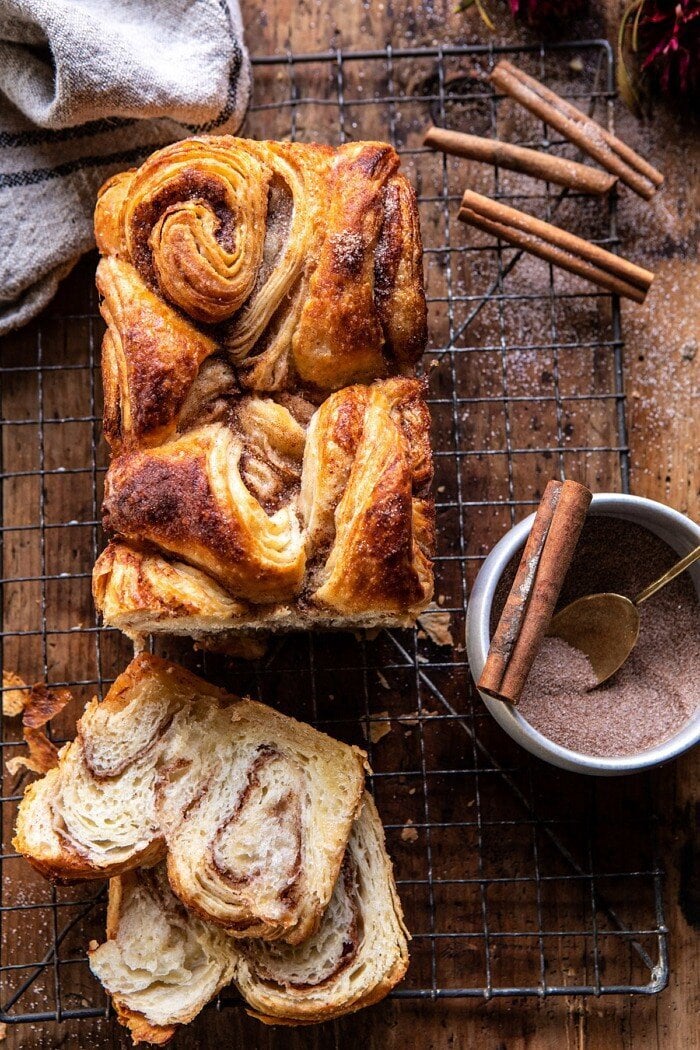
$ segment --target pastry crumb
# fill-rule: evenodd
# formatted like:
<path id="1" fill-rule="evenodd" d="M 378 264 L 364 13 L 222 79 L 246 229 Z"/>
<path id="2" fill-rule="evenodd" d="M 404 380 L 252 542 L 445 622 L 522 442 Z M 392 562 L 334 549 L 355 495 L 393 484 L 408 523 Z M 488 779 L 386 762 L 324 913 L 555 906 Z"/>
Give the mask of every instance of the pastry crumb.
<path id="1" fill-rule="evenodd" d="M 451 616 L 449 612 L 442 609 L 433 602 L 424 613 L 418 618 L 418 622 L 425 633 L 434 643 L 440 646 L 454 646 L 454 641 L 451 632 Z"/>
<path id="2" fill-rule="evenodd" d="M 414 726 L 418 724 L 419 720 L 419 712 L 415 711 L 412 715 L 405 715 L 400 717 L 400 720 L 403 725 Z"/>
<path id="3" fill-rule="evenodd" d="M 7 717 L 16 717 L 21 715 L 30 697 L 30 689 L 21 677 L 12 671 L 3 670 L 2 683 L 3 688 L 2 699 L 2 714 Z"/>
<path id="4" fill-rule="evenodd" d="M 389 718 L 389 712 L 385 710 L 375 715 L 371 716 L 369 730 L 369 739 L 374 744 L 390 733 L 392 728 Z"/>
<path id="5" fill-rule="evenodd" d="M 405 842 L 415 842 L 418 838 L 418 833 L 415 827 L 413 827 L 413 821 L 409 818 L 401 832 L 401 839 Z"/>

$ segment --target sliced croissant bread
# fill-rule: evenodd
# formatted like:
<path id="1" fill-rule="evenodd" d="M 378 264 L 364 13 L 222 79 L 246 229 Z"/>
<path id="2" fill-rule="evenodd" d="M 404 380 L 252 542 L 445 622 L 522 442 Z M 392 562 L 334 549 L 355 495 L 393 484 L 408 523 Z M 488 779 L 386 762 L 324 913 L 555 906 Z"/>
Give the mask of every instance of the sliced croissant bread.
<path id="1" fill-rule="evenodd" d="M 258 703 L 229 696 L 173 664 L 149 655 L 139 655 L 116 681 L 103 703 L 90 702 L 79 722 L 76 739 L 61 750 L 58 766 L 28 788 L 18 812 L 15 845 L 40 872 L 57 881 L 113 876 L 165 857 L 171 889 L 188 908 L 234 935 L 301 942 L 315 930 L 330 899 L 364 788 L 365 754 Z"/>
<path id="2" fill-rule="evenodd" d="M 208 1001 L 233 979 L 237 959 L 236 942 L 218 927 L 204 922 L 187 911 L 170 889 L 164 863 L 155 867 L 138 869 L 110 879 L 107 919 L 107 941 L 98 947 L 94 941 L 89 948 L 90 966 L 110 994 L 119 1020 L 130 1029 L 134 1042 L 164 1044 L 175 1034 L 178 1026 L 190 1022 Z"/>
<path id="3" fill-rule="evenodd" d="M 107 942 L 90 950 L 90 966 L 110 994 L 120 1020 L 131 1030 L 135 1042 L 165 1043 L 178 1025 L 191 1020 L 226 982 L 233 980 L 254 1016 L 270 1024 L 297 1024 L 328 1020 L 380 1000 L 404 975 L 408 962 L 407 934 L 384 840 L 382 825 L 371 797 L 365 794 L 364 807 L 355 822 L 331 901 L 316 933 L 301 946 L 229 938 L 219 930 L 188 914 L 170 892 L 163 868 L 142 869 L 110 881 Z"/>

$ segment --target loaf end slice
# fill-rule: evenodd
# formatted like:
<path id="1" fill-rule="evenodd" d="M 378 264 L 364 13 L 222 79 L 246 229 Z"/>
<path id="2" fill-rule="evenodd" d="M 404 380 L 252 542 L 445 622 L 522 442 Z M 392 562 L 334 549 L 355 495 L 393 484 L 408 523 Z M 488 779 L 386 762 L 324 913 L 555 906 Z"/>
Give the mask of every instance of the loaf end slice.
<path id="1" fill-rule="evenodd" d="M 164 1044 L 170 1040 L 179 1026 L 190 1021 L 233 977 L 236 959 L 231 940 L 221 930 L 190 915 L 170 890 L 164 867 L 160 866 L 131 872 L 110 881 L 106 942 L 100 945 L 91 945 L 89 953 L 90 967 L 110 995 L 120 1022 L 130 1029 L 134 1043 Z"/>
<path id="2" fill-rule="evenodd" d="M 60 749 L 58 766 L 28 787 L 18 809 L 14 847 L 48 878 L 60 882 L 109 877 L 137 866 L 155 863 L 166 852 L 155 809 L 156 756 L 162 737 L 172 723 L 173 713 L 195 695 L 217 702 L 226 695 L 178 666 L 143 653 L 116 679 L 103 702 L 90 701 L 78 723 L 76 739 Z"/>

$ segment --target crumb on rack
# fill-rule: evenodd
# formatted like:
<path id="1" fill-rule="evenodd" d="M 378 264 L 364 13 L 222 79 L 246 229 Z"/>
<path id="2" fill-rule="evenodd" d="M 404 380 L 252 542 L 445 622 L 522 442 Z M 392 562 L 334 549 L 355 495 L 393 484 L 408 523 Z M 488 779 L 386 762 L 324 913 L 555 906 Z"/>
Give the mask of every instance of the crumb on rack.
<path id="1" fill-rule="evenodd" d="M 405 842 L 415 842 L 418 838 L 418 833 L 415 827 L 413 827 L 413 822 L 410 818 L 406 821 L 401 833 L 401 839 Z"/>
<path id="2" fill-rule="evenodd" d="M 30 688 L 19 675 L 11 671 L 3 670 L 2 683 L 3 688 L 2 699 L 2 712 L 5 717 L 16 717 L 22 714 L 31 694 Z"/>

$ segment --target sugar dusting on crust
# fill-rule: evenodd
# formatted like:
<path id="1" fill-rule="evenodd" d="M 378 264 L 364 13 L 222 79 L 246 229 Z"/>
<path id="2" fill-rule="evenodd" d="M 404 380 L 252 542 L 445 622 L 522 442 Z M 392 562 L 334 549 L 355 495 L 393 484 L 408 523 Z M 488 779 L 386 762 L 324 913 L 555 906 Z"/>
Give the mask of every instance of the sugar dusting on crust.
<path id="1" fill-rule="evenodd" d="M 361 271 L 365 255 L 365 244 L 363 234 L 349 230 L 345 230 L 340 233 L 332 235 L 330 239 L 332 248 L 334 264 L 339 271 L 350 276 L 357 276 Z"/>

